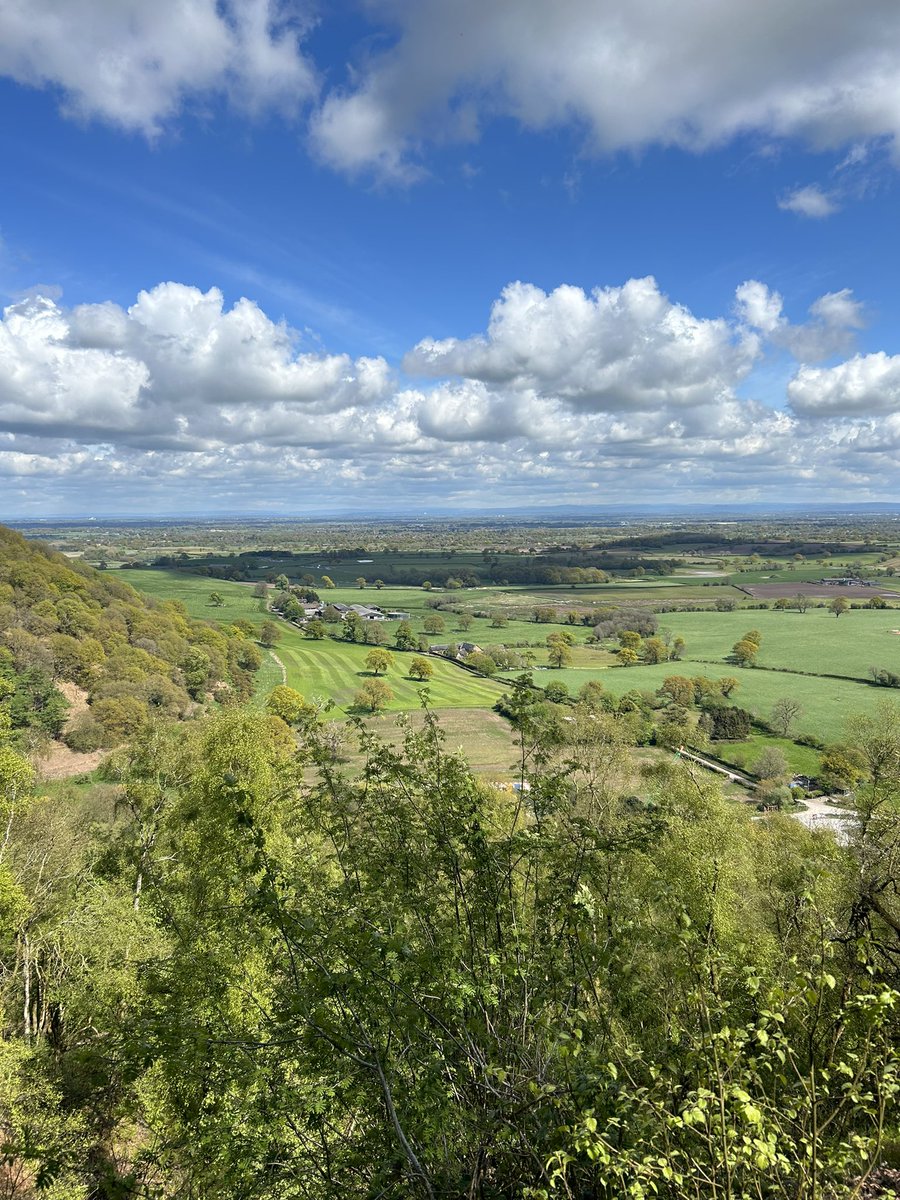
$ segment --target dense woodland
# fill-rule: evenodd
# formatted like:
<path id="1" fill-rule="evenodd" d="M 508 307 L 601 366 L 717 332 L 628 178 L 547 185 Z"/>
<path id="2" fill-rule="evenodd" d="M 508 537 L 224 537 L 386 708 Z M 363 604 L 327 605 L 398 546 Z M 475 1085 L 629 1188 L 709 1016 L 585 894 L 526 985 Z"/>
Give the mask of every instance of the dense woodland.
<path id="1" fill-rule="evenodd" d="M 449 752 L 433 715 L 390 745 L 357 721 L 360 758 L 340 762 L 321 716 L 309 705 L 284 718 L 242 706 L 258 649 L 249 634 L 191 621 L 174 604 L 154 605 L 106 575 L 4 533 L 0 559 L 0 813 L 1 1197 L 286 1200 L 417 1198 L 851 1197 L 898 1159 L 898 1000 L 900 985 L 900 710 L 888 703 L 847 730 L 864 774 L 846 844 L 778 815 L 759 822 L 688 765 L 639 758 L 640 714 L 579 701 L 553 721 L 543 696 L 527 685 L 511 690 L 504 707 L 517 732 L 518 788 L 496 788 L 475 777 L 460 754 Z M 59 684 L 74 684 L 92 701 L 79 721 L 97 722 L 99 744 L 114 744 L 96 787 L 43 789 L 31 762 L 67 718 Z M 105 701 L 133 714 L 127 727 L 107 722 Z"/>

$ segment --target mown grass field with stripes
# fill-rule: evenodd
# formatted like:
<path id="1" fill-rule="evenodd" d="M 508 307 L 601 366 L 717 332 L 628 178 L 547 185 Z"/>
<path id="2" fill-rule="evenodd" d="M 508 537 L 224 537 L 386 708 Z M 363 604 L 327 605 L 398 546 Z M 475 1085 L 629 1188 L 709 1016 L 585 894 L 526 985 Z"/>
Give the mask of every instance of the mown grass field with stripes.
<path id="1" fill-rule="evenodd" d="M 333 700 L 339 716 L 352 710 L 355 695 L 370 676 L 365 667 L 365 657 L 373 647 L 329 639 L 318 641 L 307 639 L 297 627 L 278 621 L 281 637 L 274 653 L 284 665 L 288 684 L 309 699 Z M 259 624 L 267 617 L 264 603 L 253 596 L 251 587 L 172 572 L 143 570 L 117 572 L 125 582 L 164 601 L 179 600 L 192 617 L 228 624 L 240 618 Z M 395 696 L 388 706 L 389 711 L 420 708 L 422 687 L 427 687 L 430 705 L 435 708 L 490 708 L 503 691 L 505 684 L 480 677 L 448 661 L 432 657 L 433 678 L 425 685 L 408 677 L 407 671 L 414 654 L 392 651 L 394 662 L 384 678 Z M 256 694 L 268 691 L 282 680 L 271 662 L 264 664 Z M 221 607 L 211 606 L 208 595 L 215 590 L 225 602 Z M 357 601 L 358 593 L 334 592 L 334 598 L 348 593 Z M 387 623 L 390 630 L 396 629 L 397 622 Z M 420 628 L 421 618 L 413 622 Z"/>

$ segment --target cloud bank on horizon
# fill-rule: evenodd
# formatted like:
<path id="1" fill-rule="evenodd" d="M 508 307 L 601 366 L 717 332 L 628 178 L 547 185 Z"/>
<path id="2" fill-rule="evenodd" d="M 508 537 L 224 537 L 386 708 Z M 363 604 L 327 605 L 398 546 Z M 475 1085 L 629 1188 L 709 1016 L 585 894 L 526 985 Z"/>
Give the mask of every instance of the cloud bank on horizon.
<path id="1" fill-rule="evenodd" d="M 183 509 L 225 493 L 296 508 L 295 487 L 331 503 L 352 502 L 395 508 L 403 501 L 470 504 L 527 497 L 536 489 L 562 500 L 654 499 L 679 487 L 691 499 L 713 484 L 718 495 L 783 487 L 785 478 L 813 483 L 822 493 L 854 483 L 863 495 L 896 473 L 900 441 L 900 358 L 879 353 L 843 358 L 863 320 L 861 305 L 847 292 L 827 293 L 813 303 L 807 322 L 789 323 L 781 297 L 757 280 L 739 285 L 731 314 L 702 319 L 662 293 L 652 277 L 592 291 L 564 285 L 548 293 L 529 283 L 511 283 L 494 303 L 485 332 L 469 338 L 418 341 L 397 368 L 378 355 L 357 358 L 304 348 L 302 336 L 243 298 L 227 309 L 221 292 L 167 282 L 143 292 L 127 310 L 111 302 L 65 307 L 49 296 L 32 296 L 6 308 L 0 330 L 0 476 L 7 487 L 69 488 L 85 497 L 102 489 L 111 503 L 167 486 Z M 758 398 L 758 374 L 771 354 L 792 354 L 796 360 L 779 408 Z"/>

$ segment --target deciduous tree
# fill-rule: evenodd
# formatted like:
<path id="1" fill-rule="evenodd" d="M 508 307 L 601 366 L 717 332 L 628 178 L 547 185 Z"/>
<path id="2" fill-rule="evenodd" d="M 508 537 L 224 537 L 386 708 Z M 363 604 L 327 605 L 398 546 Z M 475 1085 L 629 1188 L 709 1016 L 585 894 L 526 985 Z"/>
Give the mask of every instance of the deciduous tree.
<path id="1" fill-rule="evenodd" d="M 434 669 L 432 664 L 426 658 L 419 656 L 415 656 L 412 660 L 409 666 L 408 673 L 411 678 L 422 681 L 426 681 L 433 676 Z"/>
<path id="2" fill-rule="evenodd" d="M 745 637 L 736 642 L 732 649 L 732 655 L 736 663 L 743 667 L 748 667 L 753 665 L 756 659 L 759 649 L 758 644 Z"/>
<path id="3" fill-rule="evenodd" d="M 770 721 L 771 725 L 780 736 L 788 737 L 791 727 L 803 711 L 802 706 L 796 699 L 789 697 L 780 697 L 773 706 Z"/>
<path id="4" fill-rule="evenodd" d="M 288 725 L 298 725 L 313 715 L 315 710 L 307 702 L 301 693 L 295 689 L 285 685 L 278 685 L 272 691 L 265 702 L 267 711 L 280 718 Z"/>
<path id="5" fill-rule="evenodd" d="M 382 711 L 394 698 L 394 694 L 391 688 L 381 678 L 374 678 L 366 681 L 356 694 L 355 701 L 356 706 L 373 712 Z"/>
<path id="6" fill-rule="evenodd" d="M 376 676 L 387 671 L 393 662 L 393 657 L 389 651 L 381 648 L 375 648 L 366 655 L 365 662 L 366 668 Z"/>
<path id="7" fill-rule="evenodd" d="M 271 649 L 280 641 L 282 635 L 282 631 L 276 623 L 270 620 L 262 621 L 260 628 L 258 640 L 263 647 Z"/>

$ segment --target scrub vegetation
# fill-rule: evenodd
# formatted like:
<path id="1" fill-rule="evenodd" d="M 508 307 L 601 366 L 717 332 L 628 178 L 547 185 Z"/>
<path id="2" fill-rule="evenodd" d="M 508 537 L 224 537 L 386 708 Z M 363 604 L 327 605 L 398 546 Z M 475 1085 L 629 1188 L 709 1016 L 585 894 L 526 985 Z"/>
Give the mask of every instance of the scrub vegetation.
<path id="1" fill-rule="evenodd" d="M 827 549 L 818 536 L 713 537 L 711 530 L 590 531 L 589 558 L 607 558 L 606 581 L 449 583 L 434 567 L 453 559 L 486 562 L 463 529 L 456 555 L 422 546 L 354 550 L 352 565 L 323 546 L 265 555 L 248 529 L 248 549 L 273 565 L 243 581 L 207 572 L 218 552 L 168 535 L 167 564 L 88 566 L 109 530 L 95 530 L 74 559 L 5 530 L 0 537 L 0 945 L 2 1182 L 12 1198 L 385 1198 L 718 1197 L 845 1198 L 882 1194 L 898 1145 L 900 710 L 893 684 L 899 649 L 888 540 L 832 535 L 817 579 L 852 577 L 861 593 L 839 616 L 831 604 L 849 584 L 811 583 L 815 594 L 778 607 L 741 586 L 741 575 L 791 575 Z M 94 746 L 92 773 L 47 781 L 41 763 Z M 527 570 L 589 568 L 572 540 Z M 378 553 L 423 581 L 392 585 Z M 543 554 L 498 540 L 499 563 Z"/>

